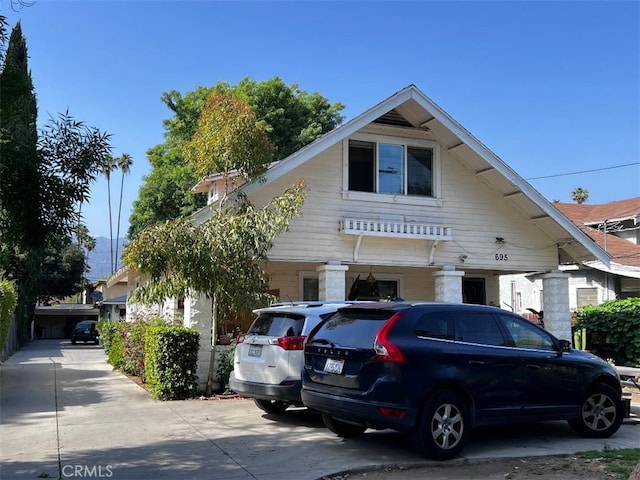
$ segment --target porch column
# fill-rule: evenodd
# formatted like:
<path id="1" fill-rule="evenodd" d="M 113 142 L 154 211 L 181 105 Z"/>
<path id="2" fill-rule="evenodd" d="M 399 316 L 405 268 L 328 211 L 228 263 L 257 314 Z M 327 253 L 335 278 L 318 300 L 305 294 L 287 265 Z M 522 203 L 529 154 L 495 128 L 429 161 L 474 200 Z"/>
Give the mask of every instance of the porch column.
<path id="1" fill-rule="evenodd" d="M 553 271 L 549 273 L 542 275 L 543 287 L 543 320 L 545 329 L 558 338 L 568 340 L 572 340 L 571 327 L 571 316 L 569 302 L 569 275 L 558 271 Z"/>
<path id="2" fill-rule="evenodd" d="M 206 387 L 212 348 L 211 339 L 212 304 L 211 299 L 205 296 L 198 296 L 196 297 L 186 297 L 184 301 L 184 317 L 183 322 L 186 327 L 197 329 L 200 335 L 199 340 L 198 358 L 197 363 L 198 390 L 202 392 Z M 219 385 L 214 385 L 215 389 Z"/>
<path id="3" fill-rule="evenodd" d="M 455 270 L 455 267 L 451 266 L 443 266 L 442 270 L 434 272 L 433 275 L 435 279 L 435 296 L 434 300 L 439 302 L 458 303 L 462 303 L 463 299 L 462 292 L 462 277 L 464 276 L 464 272 Z"/>
<path id="4" fill-rule="evenodd" d="M 316 271 L 319 272 L 318 287 L 318 296 L 320 301 L 335 300 L 344 300 L 346 289 L 346 272 L 349 266 L 341 265 L 339 261 L 328 261 L 325 265 L 321 265 L 316 268 Z"/>

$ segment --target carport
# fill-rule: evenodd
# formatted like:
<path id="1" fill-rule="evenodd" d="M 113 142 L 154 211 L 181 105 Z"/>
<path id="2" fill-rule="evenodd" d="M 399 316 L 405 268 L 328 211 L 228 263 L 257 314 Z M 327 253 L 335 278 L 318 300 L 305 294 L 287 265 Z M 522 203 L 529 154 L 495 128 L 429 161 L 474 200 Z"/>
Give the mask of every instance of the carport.
<path id="1" fill-rule="evenodd" d="M 35 338 L 44 338 L 48 339 L 57 338 L 68 338 L 71 332 L 77 323 L 81 321 L 88 320 L 99 321 L 99 309 L 95 308 L 93 304 L 59 304 L 51 306 L 37 306 L 35 309 L 35 319 L 32 332 Z"/>

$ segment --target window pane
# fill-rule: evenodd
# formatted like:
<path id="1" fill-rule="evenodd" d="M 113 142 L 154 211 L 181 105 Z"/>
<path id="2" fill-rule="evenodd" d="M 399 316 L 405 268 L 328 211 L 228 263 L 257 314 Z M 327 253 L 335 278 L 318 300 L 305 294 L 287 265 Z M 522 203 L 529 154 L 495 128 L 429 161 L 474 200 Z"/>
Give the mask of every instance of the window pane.
<path id="1" fill-rule="evenodd" d="M 400 194 L 404 194 L 404 148 L 402 145 L 384 144 L 379 144 L 379 162 L 378 169 L 379 177 L 378 193 Z"/>
<path id="2" fill-rule="evenodd" d="M 349 140 L 349 154 L 348 189 L 352 191 L 375 192 L 375 159 L 374 155 L 375 149 L 375 143 L 361 141 Z"/>
<path id="3" fill-rule="evenodd" d="M 306 277 L 303 280 L 303 301 L 317 301 L 319 296 L 318 293 L 318 278 Z"/>
<path id="4" fill-rule="evenodd" d="M 516 318 L 501 314 L 499 316 L 509 333 L 515 343 L 515 346 L 520 348 L 551 351 L 554 350 L 553 340 L 544 332 L 535 327 L 525 319 Z"/>
<path id="5" fill-rule="evenodd" d="M 408 171 L 408 195 L 433 196 L 433 173 L 432 169 L 433 163 L 433 150 L 413 147 L 408 147 L 407 150 L 408 163 L 407 167 Z"/>
<path id="6" fill-rule="evenodd" d="M 415 332 L 417 336 L 433 338 L 453 340 L 453 317 L 450 315 L 439 313 L 429 313 L 422 316 L 416 323 Z"/>
<path id="7" fill-rule="evenodd" d="M 478 344 L 482 345 L 505 346 L 506 342 L 499 328 L 494 316 L 490 314 L 475 313 L 473 314 L 459 314 L 456 318 L 456 340 L 463 342 Z"/>

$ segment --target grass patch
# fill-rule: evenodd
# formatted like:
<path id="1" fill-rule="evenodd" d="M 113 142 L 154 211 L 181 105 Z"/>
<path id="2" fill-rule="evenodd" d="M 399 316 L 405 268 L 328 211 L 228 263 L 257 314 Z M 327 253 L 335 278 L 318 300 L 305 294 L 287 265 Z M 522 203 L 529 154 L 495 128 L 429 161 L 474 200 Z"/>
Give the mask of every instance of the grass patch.
<path id="1" fill-rule="evenodd" d="M 627 449 L 583 452 L 579 454 L 579 458 L 598 460 L 605 465 L 607 472 L 615 479 L 627 480 L 635 466 L 640 462 L 640 448 L 636 449 Z"/>

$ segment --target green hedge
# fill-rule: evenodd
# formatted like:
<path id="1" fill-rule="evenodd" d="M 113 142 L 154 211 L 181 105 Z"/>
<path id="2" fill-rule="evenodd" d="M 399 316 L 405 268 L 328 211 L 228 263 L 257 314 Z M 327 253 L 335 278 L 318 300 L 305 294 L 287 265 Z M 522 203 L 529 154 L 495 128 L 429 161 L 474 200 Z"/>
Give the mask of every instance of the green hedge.
<path id="1" fill-rule="evenodd" d="M 0 277 L 0 353 L 2 353 L 9 332 L 11 320 L 14 314 L 17 302 L 17 293 L 14 283 Z"/>
<path id="2" fill-rule="evenodd" d="M 145 374 L 147 386 L 154 398 L 162 400 L 172 400 L 190 398 L 195 397 L 197 390 L 197 367 L 199 340 L 199 333 L 186 327 L 168 326 L 153 326 L 147 329 L 145 339 Z"/>
<path id="3" fill-rule="evenodd" d="M 586 348 L 593 353 L 605 359 L 609 359 L 618 365 L 640 367 L 640 298 L 627 298 L 629 299 L 611 301 L 595 306 L 587 306 L 580 309 L 576 312 L 576 329 L 586 329 L 587 335 Z"/>

